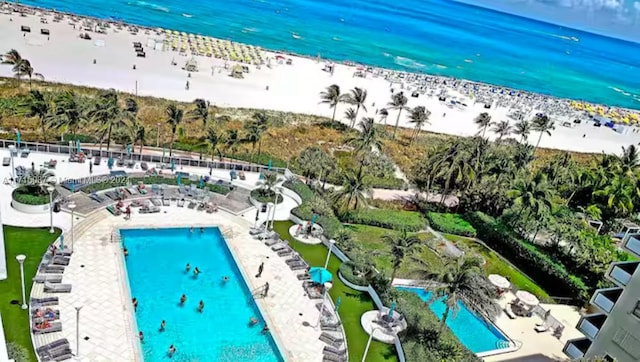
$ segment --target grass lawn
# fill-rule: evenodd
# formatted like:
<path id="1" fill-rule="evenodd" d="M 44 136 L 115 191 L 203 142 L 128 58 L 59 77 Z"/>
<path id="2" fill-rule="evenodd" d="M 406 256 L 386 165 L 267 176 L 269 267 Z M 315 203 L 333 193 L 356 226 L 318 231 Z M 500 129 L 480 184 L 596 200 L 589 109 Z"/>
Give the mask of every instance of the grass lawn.
<path id="1" fill-rule="evenodd" d="M 447 234 L 443 234 L 443 236 L 457 245 L 464 250 L 471 250 L 483 257 L 486 263 L 483 267 L 487 274 L 498 274 L 507 277 L 514 286 L 519 289 L 528 291 L 537 296 L 542 301 L 549 303 L 553 303 L 553 301 L 547 293 L 532 280 L 511 265 L 494 252 L 483 245 L 476 242 L 472 239 L 455 235 Z"/>
<path id="2" fill-rule="evenodd" d="M 345 330 L 349 354 L 349 361 L 358 362 L 362 360 L 368 338 L 368 334 L 363 330 L 360 324 L 360 318 L 363 313 L 376 308 L 368 293 L 356 291 L 344 285 L 336 275 L 341 262 L 337 257 L 331 256 L 328 268 L 334 275 L 333 284 L 330 295 L 334 303 L 339 296 L 341 300 L 339 312 Z M 327 248 L 322 245 L 308 245 L 295 241 L 288 232 L 293 223 L 289 221 L 276 221 L 273 228 L 279 233 L 282 239 L 288 240 L 291 246 L 312 266 L 323 266 L 328 252 Z M 372 341 L 367 359 L 368 362 L 391 362 L 398 361 L 394 346 Z"/>
<path id="3" fill-rule="evenodd" d="M 8 279 L 0 282 L 0 311 L 2 317 L 6 342 L 13 342 L 25 348 L 29 353 L 29 361 L 37 361 L 33 350 L 30 335 L 28 310 L 21 310 L 22 297 L 21 292 L 20 269 L 18 263 L 15 259 L 16 255 L 23 254 L 27 256 L 24 265 L 26 296 L 28 300 L 32 285 L 31 281 L 35 274 L 42 257 L 50 243 L 54 241 L 61 233 L 58 228 L 54 234 L 49 234 L 48 227 L 40 228 L 25 228 L 9 226 L 4 226 L 4 235 L 7 264 Z M 15 304 L 11 304 L 12 300 L 19 301 Z"/>

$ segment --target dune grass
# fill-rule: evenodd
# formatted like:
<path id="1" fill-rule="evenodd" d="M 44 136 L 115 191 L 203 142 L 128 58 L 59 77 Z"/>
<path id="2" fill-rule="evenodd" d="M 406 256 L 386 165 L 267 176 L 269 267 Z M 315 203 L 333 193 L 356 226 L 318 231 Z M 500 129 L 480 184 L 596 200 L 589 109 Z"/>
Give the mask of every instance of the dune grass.
<path id="1" fill-rule="evenodd" d="M 36 361 L 36 357 L 31 343 L 29 323 L 28 310 L 21 310 L 22 299 L 19 263 L 15 260 L 16 255 L 23 254 L 27 256 L 24 265 L 26 296 L 28 300 L 32 285 L 31 280 L 36 274 L 39 263 L 48 246 L 61 234 L 58 228 L 54 234 L 49 233 L 48 227 L 38 228 L 27 228 L 8 226 L 4 226 L 5 250 L 6 254 L 8 279 L 0 282 L 0 311 L 3 323 L 6 342 L 13 342 L 25 348 L 29 353 L 29 361 Z"/>
<path id="2" fill-rule="evenodd" d="M 328 268 L 334 275 L 333 284 L 330 295 L 334 303 L 340 297 L 339 314 L 345 330 L 350 362 L 361 362 L 368 338 L 368 334 L 362 328 L 360 322 L 361 315 L 365 312 L 377 309 L 368 294 L 351 289 L 341 282 L 337 275 L 341 261 L 333 255 L 330 260 Z M 312 266 L 323 266 L 327 255 L 327 248 L 322 245 L 308 245 L 295 241 L 288 232 L 293 223 L 289 221 L 278 221 L 274 223 L 274 230 L 279 233 L 282 239 L 288 240 L 291 246 Z M 372 341 L 366 362 L 394 362 L 398 360 L 394 347 L 380 342 Z"/>

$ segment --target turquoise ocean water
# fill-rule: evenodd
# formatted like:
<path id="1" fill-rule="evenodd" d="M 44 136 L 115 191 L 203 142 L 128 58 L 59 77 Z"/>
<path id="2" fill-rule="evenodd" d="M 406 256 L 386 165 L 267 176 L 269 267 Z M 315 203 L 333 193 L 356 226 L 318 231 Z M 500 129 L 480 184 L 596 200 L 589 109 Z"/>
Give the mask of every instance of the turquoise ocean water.
<path id="1" fill-rule="evenodd" d="M 388 68 L 462 78 L 562 97 L 631 108 L 640 109 L 640 44 L 618 40 L 447 0 L 236 0 L 232 1 L 212 0 L 110 0 L 20 0 L 24 4 L 50 8 L 103 18 L 113 18 L 131 23 L 197 33 L 315 57 L 319 54 L 324 58 L 351 61 Z"/>

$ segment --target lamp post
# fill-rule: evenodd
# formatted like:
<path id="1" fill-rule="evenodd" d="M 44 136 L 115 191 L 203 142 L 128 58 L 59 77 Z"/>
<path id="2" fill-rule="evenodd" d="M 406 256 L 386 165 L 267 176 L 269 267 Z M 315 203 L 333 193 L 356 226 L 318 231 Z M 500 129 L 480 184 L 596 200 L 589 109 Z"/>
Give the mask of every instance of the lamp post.
<path id="1" fill-rule="evenodd" d="M 26 256 L 22 254 L 16 256 L 16 259 L 20 265 L 21 278 L 22 296 L 22 304 L 21 308 L 24 310 L 28 309 L 26 302 L 25 282 L 24 279 L 24 269 L 23 265 L 26 258 Z"/>
<path id="2" fill-rule="evenodd" d="M 365 362 L 366 358 L 367 357 L 371 342 L 372 342 L 373 336 L 376 330 L 383 330 L 379 327 L 373 327 L 367 343 L 365 349 L 362 361 L 360 362 Z M 394 336 L 395 338 L 395 333 Z"/>
<path id="3" fill-rule="evenodd" d="M 71 211 L 71 252 L 75 251 L 74 250 L 74 209 L 75 209 L 77 205 L 76 204 L 72 202 L 67 206 Z"/>
<path id="4" fill-rule="evenodd" d="M 53 200 L 52 195 L 53 197 L 53 191 L 55 190 L 53 186 L 48 186 L 47 189 L 48 193 L 49 191 L 50 201 L 49 207 L 50 211 L 50 227 L 49 231 L 50 233 L 54 233 L 55 231 L 53 225 Z"/>
<path id="5" fill-rule="evenodd" d="M 273 214 L 271 220 L 271 230 L 273 230 L 275 220 L 276 208 L 278 202 L 278 198 L 280 194 L 281 196 L 281 189 L 280 187 L 276 187 L 275 189 L 274 187 L 275 198 L 274 203 Z"/>
<path id="6" fill-rule="evenodd" d="M 333 239 L 330 239 L 329 242 L 329 248 L 326 260 L 324 265 L 324 269 L 327 269 L 329 263 L 330 257 L 332 253 L 332 249 L 333 245 L 337 242 Z"/>
<path id="7" fill-rule="evenodd" d="M 157 124 L 157 136 L 156 147 L 159 147 L 159 143 L 160 129 L 161 124 L 159 121 Z"/>
<path id="8" fill-rule="evenodd" d="M 275 210 L 275 204 L 274 204 L 270 202 L 267 204 L 268 208 L 267 213 L 266 224 L 265 226 L 266 230 L 271 230 L 270 227 L 270 218 L 272 210 Z"/>
<path id="9" fill-rule="evenodd" d="M 325 283 L 324 284 L 324 291 L 323 300 L 322 304 L 320 308 L 318 320 L 315 326 L 316 329 L 320 324 L 324 309 L 324 306 L 326 302 L 327 296 L 329 291 L 332 287 L 333 286 L 331 282 L 327 282 Z"/>
<path id="10" fill-rule="evenodd" d="M 76 311 L 76 356 L 77 359 L 80 355 L 79 344 L 80 344 L 79 329 L 80 309 L 81 310 L 83 306 L 79 304 L 78 304 L 74 306 L 74 307 Z"/>

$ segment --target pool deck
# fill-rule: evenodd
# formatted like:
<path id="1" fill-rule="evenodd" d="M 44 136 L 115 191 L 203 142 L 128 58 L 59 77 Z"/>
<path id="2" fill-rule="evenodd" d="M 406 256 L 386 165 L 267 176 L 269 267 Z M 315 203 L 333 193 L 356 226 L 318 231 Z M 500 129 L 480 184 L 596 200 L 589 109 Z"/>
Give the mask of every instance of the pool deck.
<path id="1" fill-rule="evenodd" d="M 122 254 L 119 243 L 110 241 L 113 231 L 122 228 L 194 226 L 219 226 L 227 241 L 251 290 L 259 289 L 267 280 L 270 285 L 269 296 L 256 301 L 286 361 L 321 361 L 324 344 L 318 339 L 322 331 L 302 324 L 315 324 L 318 314 L 314 301 L 305 296 L 300 282 L 286 264 L 284 258 L 280 258 L 263 243 L 250 237 L 248 233 L 251 222 L 224 212 L 212 214 L 171 206 L 162 208 L 162 214 L 133 214 L 131 220 L 112 216 L 105 211 L 100 211 L 90 217 L 95 222 L 76 238 L 75 251 L 64 274 L 63 283 L 71 283 L 74 289 L 70 294 L 58 293 L 63 331 L 49 338 L 67 338 L 75 352 L 76 340 L 75 334 L 76 326 L 74 305 L 81 304 L 80 325 L 80 359 L 84 361 L 140 361 L 135 321 L 130 300 L 129 288 L 123 265 Z M 261 262 L 266 263 L 261 279 L 254 276 Z"/>

